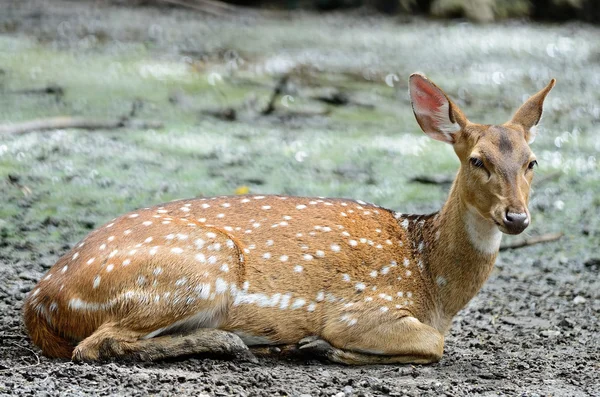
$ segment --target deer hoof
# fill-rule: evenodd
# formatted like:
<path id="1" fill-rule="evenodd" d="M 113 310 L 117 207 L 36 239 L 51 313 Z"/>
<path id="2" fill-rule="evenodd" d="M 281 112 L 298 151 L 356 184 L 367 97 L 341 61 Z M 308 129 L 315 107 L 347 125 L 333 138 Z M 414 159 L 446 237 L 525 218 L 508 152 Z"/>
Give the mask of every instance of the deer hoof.
<path id="1" fill-rule="evenodd" d="M 308 353 L 317 356 L 327 358 L 333 353 L 334 349 L 328 342 L 315 336 L 311 336 L 303 339 L 299 342 L 299 347 L 300 351 L 304 353 Z"/>

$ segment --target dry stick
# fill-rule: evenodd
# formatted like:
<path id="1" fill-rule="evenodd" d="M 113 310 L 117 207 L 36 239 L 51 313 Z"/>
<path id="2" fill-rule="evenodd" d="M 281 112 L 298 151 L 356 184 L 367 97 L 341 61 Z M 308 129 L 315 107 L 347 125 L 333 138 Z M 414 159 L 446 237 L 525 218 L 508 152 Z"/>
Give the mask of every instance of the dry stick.
<path id="1" fill-rule="evenodd" d="M 83 118 L 63 116 L 64 117 L 54 117 L 23 122 L 0 125 L 0 134 L 11 134 L 18 135 L 36 131 L 41 131 L 59 129 L 84 129 L 88 130 L 107 129 L 116 129 L 129 126 L 140 129 L 149 128 L 162 128 L 163 124 L 159 122 L 146 122 L 131 120 L 125 117 L 113 120 L 99 120 Z"/>
<path id="2" fill-rule="evenodd" d="M 0 370 L 0 373 L 8 371 L 11 371 L 20 370 L 37 366 L 39 366 L 41 362 L 39 356 L 36 352 L 29 348 L 13 342 L 11 342 L 8 344 L 14 346 L 27 350 L 33 354 L 36 359 L 36 363 L 22 366 L 18 367 L 9 368 Z"/>
<path id="3" fill-rule="evenodd" d="M 542 243 L 555 241 L 559 239 L 564 235 L 561 231 L 557 233 L 553 233 L 536 236 L 515 241 L 507 244 L 503 244 L 500 248 L 500 251 L 511 249 L 515 249 L 533 245 Z"/>
<path id="4" fill-rule="evenodd" d="M 275 103 L 277 99 L 282 93 L 289 78 L 289 74 L 284 74 L 280 79 L 274 88 L 271 97 L 267 106 L 261 113 L 263 115 L 268 115 L 272 113 L 275 109 Z"/>
<path id="5" fill-rule="evenodd" d="M 64 90 L 61 86 L 55 85 L 51 85 L 41 88 L 27 89 L 11 91 L 7 92 L 7 94 L 28 95 L 34 94 L 37 95 L 42 94 L 46 94 L 60 96 L 64 96 Z"/>
<path id="6" fill-rule="evenodd" d="M 430 176 L 426 175 L 422 175 L 420 176 L 416 176 L 410 179 L 410 182 L 414 182 L 424 184 L 432 184 L 439 185 L 450 184 L 453 182 L 454 178 L 448 176 L 442 175 L 434 175 Z"/>

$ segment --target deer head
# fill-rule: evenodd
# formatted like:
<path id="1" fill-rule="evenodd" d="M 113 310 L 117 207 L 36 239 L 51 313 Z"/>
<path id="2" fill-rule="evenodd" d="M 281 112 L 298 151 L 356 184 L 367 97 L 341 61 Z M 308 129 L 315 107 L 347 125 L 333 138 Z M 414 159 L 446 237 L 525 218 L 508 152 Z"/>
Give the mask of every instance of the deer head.
<path id="1" fill-rule="evenodd" d="M 528 144 L 534 141 L 537 125 L 541 119 L 544 99 L 556 83 L 554 79 L 543 89 L 531 97 L 520 107 L 511 120 L 501 125 L 485 125 L 470 122 L 454 102 L 436 85 L 421 74 L 413 74 L 410 78 L 410 95 L 415 116 L 423 131 L 432 138 L 452 145 L 461 163 L 455 186 L 465 204 L 486 220 L 496 225 L 501 232 L 509 234 L 518 234 L 524 231 L 530 223 L 528 205 L 531 183 L 537 161 Z"/>

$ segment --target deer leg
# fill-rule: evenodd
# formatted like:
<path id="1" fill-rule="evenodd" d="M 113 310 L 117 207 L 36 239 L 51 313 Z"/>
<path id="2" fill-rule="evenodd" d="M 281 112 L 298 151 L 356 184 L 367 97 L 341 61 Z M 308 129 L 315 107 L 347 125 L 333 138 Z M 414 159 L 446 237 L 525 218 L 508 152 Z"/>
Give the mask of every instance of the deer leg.
<path id="1" fill-rule="evenodd" d="M 299 344 L 300 350 L 326 358 L 334 362 L 349 365 L 380 364 L 409 363 L 425 364 L 439 361 L 443 352 L 444 337 L 435 329 L 419 321 L 413 317 L 405 317 L 394 322 L 386 323 L 377 326 L 373 329 L 355 333 L 351 335 L 338 333 L 339 327 L 334 327 L 328 336 L 325 329 L 325 339 L 314 337 L 304 338 Z"/>
<path id="2" fill-rule="evenodd" d="M 128 358 L 138 361 L 154 361 L 192 355 L 211 355 L 226 356 L 254 362 L 255 358 L 244 343 L 237 335 L 223 330 L 208 328 L 200 328 L 185 334 L 173 334 L 146 339 L 142 339 L 142 333 L 121 328 L 113 324 L 105 324 L 89 337 L 82 341 L 75 349 L 72 357 L 74 361 L 94 361 L 115 358 Z"/>

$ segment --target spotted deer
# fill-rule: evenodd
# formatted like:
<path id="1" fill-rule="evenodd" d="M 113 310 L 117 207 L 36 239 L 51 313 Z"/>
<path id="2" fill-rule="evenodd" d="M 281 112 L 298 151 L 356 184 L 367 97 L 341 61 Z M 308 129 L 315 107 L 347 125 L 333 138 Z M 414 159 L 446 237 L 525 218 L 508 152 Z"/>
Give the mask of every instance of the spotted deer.
<path id="1" fill-rule="evenodd" d="M 343 364 L 402 363 L 432 363 L 442 358 L 445 334 L 457 312 L 475 295 L 490 274 L 499 249 L 502 233 L 519 234 L 529 225 L 528 199 L 536 159 L 529 147 L 542 114 L 543 102 L 556 80 L 526 101 L 509 122 L 501 125 L 472 124 L 450 98 L 422 74 L 413 74 L 408 81 L 413 111 L 422 130 L 432 138 L 452 145 L 461 165 L 443 209 L 431 215 L 407 215 L 358 200 L 255 195 L 181 200 L 128 213 L 93 231 L 57 262 L 27 297 L 24 307 L 25 324 L 32 340 L 49 357 L 70 357 L 77 361 L 122 358 L 153 360 L 206 353 L 253 358 L 252 351 L 278 350 L 314 353 Z"/>

